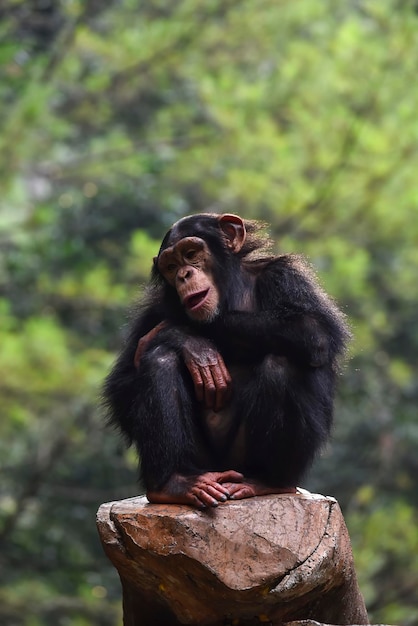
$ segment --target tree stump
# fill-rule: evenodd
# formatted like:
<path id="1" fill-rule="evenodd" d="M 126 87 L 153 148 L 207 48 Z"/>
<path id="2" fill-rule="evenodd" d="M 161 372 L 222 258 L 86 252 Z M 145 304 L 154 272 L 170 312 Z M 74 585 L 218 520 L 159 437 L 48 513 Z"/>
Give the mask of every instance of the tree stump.
<path id="1" fill-rule="evenodd" d="M 105 552 L 119 572 L 123 590 L 124 626 L 173 626 L 185 624 L 213 626 L 267 624 L 276 625 L 298 620 L 313 620 L 330 624 L 368 624 L 367 613 L 357 583 L 348 533 L 338 503 L 332 498 L 303 492 L 295 495 L 273 495 L 223 503 L 214 509 L 199 511 L 188 506 L 149 504 L 145 496 L 104 504 L 99 508 L 97 523 Z"/>

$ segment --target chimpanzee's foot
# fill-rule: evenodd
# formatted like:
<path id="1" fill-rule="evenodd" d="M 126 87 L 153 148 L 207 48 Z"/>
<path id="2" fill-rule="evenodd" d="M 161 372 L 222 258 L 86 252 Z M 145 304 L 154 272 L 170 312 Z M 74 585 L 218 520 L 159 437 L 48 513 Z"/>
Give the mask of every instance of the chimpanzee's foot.
<path id="1" fill-rule="evenodd" d="M 278 494 L 287 494 L 285 493 L 293 494 L 297 493 L 296 487 L 275 487 L 266 485 L 259 481 L 244 478 L 239 484 L 235 483 L 231 484 L 226 482 L 224 486 L 228 488 L 229 494 L 229 498 L 232 500 L 236 500 L 265 495 Z"/>
<path id="2" fill-rule="evenodd" d="M 188 504 L 201 509 L 208 507 L 216 507 L 220 502 L 224 502 L 231 497 L 231 488 L 234 492 L 235 489 L 243 479 L 243 475 L 233 470 L 229 470 L 224 472 L 208 472 L 198 475 L 190 475 L 174 474 L 159 491 L 147 491 L 147 498 L 151 503 L 170 504 Z M 227 488 L 224 483 L 228 484 Z"/>

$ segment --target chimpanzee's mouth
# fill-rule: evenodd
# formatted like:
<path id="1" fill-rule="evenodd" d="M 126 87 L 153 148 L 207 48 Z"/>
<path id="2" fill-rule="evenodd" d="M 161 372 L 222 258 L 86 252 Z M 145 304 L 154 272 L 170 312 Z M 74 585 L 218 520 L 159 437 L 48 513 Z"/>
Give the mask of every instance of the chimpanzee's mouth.
<path id="1" fill-rule="evenodd" d="M 183 303 L 186 308 L 190 310 L 197 308 L 202 304 L 206 297 L 209 291 L 209 289 L 203 291 L 192 294 L 186 297 Z"/>

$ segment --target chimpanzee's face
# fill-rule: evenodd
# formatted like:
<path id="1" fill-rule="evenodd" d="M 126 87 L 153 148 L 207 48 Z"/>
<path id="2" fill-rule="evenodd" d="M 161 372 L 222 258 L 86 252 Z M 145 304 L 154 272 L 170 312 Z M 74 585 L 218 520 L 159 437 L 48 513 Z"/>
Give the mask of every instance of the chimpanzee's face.
<path id="1" fill-rule="evenodd" d="M 175 288 L 182 304 L 188 316 L 196 321 L 209 322 L 215 318 L 218 313 L 220 300 L 219 292 L 214 280 L 213 272 L 212 255 L 205 241 L 198 237 L 184 237 L 172 246 L 167 248 L 161 252 L 156 261 L 158 269 L 168 283 Z"/>

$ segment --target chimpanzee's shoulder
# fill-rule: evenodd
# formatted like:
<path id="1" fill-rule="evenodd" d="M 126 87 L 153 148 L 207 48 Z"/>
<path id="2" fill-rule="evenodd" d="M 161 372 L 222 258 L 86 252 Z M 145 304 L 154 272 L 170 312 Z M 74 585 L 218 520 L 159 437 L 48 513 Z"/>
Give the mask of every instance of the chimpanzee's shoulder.
<path id="1" fill-rule="evenodd" d="M 250 270 L 261 278 L 265 277 L 266 278 L 276 276 L 291 275 L 309 277 L 313 276 L 314 272 L 311 266 L 307 260 L 303 255 L 288 253 L 262 259 L 258 259 L 251 262 Z"/>

